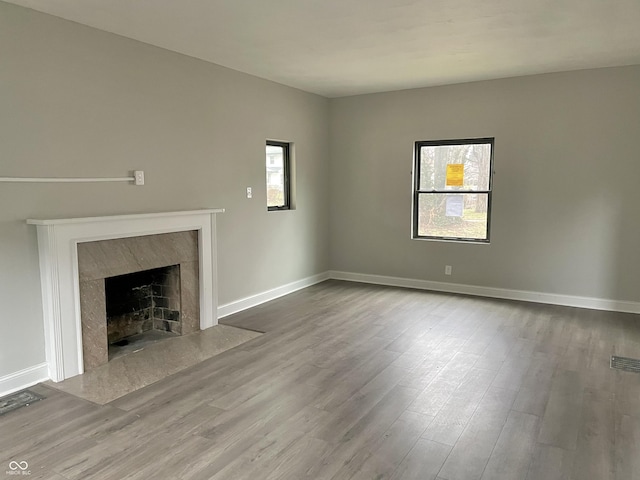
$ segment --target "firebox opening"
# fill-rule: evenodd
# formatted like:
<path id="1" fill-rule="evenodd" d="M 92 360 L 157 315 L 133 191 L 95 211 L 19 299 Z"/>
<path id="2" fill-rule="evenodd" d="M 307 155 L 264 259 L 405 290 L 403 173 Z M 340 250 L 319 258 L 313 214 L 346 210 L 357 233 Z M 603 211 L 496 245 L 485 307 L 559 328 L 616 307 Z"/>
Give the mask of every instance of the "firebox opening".
<path id="1" fill-rule="evenodd" d="M 138 350 L 149 344 L 167 338 L 182 334 L 180 290 L 180 269 L 179 265 L 165 267 L 105 278 L 105 290 L 109 360 L 121 355 Z"/>

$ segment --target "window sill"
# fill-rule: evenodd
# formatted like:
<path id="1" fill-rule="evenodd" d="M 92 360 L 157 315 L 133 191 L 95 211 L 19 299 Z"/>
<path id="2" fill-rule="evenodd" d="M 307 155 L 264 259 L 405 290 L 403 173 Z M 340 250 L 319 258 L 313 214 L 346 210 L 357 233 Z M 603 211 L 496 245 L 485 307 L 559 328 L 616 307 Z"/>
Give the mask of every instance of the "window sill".
<path id="1" fill-rule="evenodd" d="M 267 211 L 269 212 L 278 211 L 286 211 L 293 210 L 288 206 L 284 207 L 268 207 Z"/>
<path id="2" fill-rule="evenodd" d="M 414 240 L 433 242 L 450 243 L 468 244 L 479 245 L 491 245 L 489 240 L 483 241 L 485 240 L 468 240 L 453 238 L 432 238 L 412 236 L 411 239 Z"/>

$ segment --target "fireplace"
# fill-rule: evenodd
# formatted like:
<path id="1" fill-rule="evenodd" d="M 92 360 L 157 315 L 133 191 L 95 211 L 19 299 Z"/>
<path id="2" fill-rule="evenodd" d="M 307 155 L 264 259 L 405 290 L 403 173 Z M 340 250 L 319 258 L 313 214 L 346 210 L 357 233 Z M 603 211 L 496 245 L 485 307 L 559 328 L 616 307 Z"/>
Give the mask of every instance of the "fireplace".
<path id="1" fill-rule="evenodd" d="M 105 294 L 108 356 L 110 360 L 128 352 L 137 350 L 152 342 L 181 335 L 182 331 L 180 312 L 181 307 L 180 296 L 180 265 L 173 265 L 159 268 L 105 278 Z"/>
<path id="2" fill-rule="evenodd" d="M 142 334 L 148 331 L 157 330 L 181 335 L 180 302 L 180 265 L 174 265 L 133 273 L 105 278 L 105 292 L 107 335 L 109 345 L 115 344 L 132 336 Z"/>
<path id="3" fill-rule="evenodd" d="M 45 349 L 50 378 L 55 381 L 62 381 L 108 361 L 107 286 L 111 277 L 178 265 L 180 284 L 179 328 L 170 318 L 173 314 L 169 311 L 159 311 L 163 318 L 157 324 L 184 334 L 200 329 L 205 329 L 217 324 L 217 293 L 215 216 L 224 209 L 203 210 L 99 217 L 44 220 L 31 219 L 26 222 L 37 227 L 45 334 Z"/>

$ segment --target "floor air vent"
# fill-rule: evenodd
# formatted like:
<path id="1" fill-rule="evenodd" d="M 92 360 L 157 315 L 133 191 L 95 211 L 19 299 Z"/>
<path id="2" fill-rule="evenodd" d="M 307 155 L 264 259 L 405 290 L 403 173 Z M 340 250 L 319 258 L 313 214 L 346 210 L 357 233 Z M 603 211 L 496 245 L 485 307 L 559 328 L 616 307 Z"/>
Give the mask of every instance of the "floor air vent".
<path id="1" fill-rule="evenodd" d="M 618 369 L 630 372 L 640 373 L 640 359 L 629 358 L 627 357 L 612 356 L 610 364 L 611 368 Z"/>
<path id="2" fill-rule="evenodd" d="M 0 398 L 0 416 L 22 407 L 43 399 L 46 398 L 29 390 L 25 390 Z"/>

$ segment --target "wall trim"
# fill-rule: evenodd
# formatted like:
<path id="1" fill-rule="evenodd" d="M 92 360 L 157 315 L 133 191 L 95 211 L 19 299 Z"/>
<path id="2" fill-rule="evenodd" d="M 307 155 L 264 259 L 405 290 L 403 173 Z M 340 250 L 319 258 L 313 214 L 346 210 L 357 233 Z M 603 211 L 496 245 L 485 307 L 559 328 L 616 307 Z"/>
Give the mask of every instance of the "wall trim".
<path id="1" fill-rule="evenodd" d="M 313 285 L 330 279 L 329 272 L 325 272 L 308 277 L 253 295 L 222 305 L 218 306 L 218 318 L 222 318 L 259 305 Z"/>
<path id="2" fill-rule="evenodd" d="M 44 381 L 49 380 L 48 364 L 45 362 L 13 373 L 2 377 L 0 377 L 0 397 L 19 391 Z"/>
<path id="3" fill-rule="evenodd" d="M 387 276 L 338 271 L 328 271 L 330 279 L 374 284 L 443 292 L 522 301 L 565 306 L 617 312 L 640 314 L 640 302 L 623 301 L 607 299 L 517 290 L 433 281 Z"/>
<path id="4" fill-rule="evenodd" d="M 433 291 L 529 302 L 625 313 L 640 314 L 640 302 L 623 301 L 617 300 L 529 291 L 432 281 L 399 277 L 349 272 L 331 270 L 272 289 L 219 306 L 218 311 L 218 317 L 222 318 L 259 305 L 296 291 L 330 279 Z"/>

